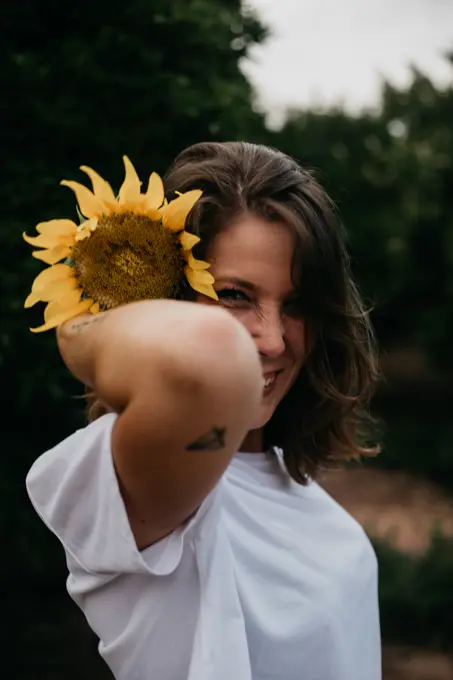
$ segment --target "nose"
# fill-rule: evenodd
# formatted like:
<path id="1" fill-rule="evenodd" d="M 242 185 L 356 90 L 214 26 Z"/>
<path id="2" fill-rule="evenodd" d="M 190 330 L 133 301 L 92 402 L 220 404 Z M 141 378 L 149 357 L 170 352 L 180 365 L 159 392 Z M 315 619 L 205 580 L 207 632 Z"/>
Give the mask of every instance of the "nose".
<path id="1" fill-rule="evenodd" d="M 266 357 L 273 358 L 279 357 L 285 350 L 285 334 L 281 316 L 278 310 L 269 310 L 258 315 L 252 330 L 252 335 L 257 349 L 260 354 Z"/>

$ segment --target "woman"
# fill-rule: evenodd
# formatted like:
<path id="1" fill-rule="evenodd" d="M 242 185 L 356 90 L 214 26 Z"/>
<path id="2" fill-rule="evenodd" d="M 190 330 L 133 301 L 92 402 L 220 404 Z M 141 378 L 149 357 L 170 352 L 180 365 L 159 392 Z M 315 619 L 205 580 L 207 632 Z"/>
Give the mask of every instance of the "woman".
<path id="1" fill-rule="evenodd" d="M 372 332 L 349 272 L 343 234 L 329 200 L 310 173 L 276 150 L 245 143 L 204 143 L 189 148 L 178 157 L 164 179 L 167 198 L 196 189 L 204 192 L 190 213 L 185 230 L 201 237 L 196 253 L 209 261 L 216 295 L 185 289 L 184 300 L 148 300 L 68 321 L 58 329 L 59 348 L 69 370 L 95 393 L 94 421 L 37 459 L 27 478 L 28 492 L 36 510 L 65 547 L 69 571 L 68 590 L 100 639 L 99 651 L 118 680 L 377 680 L 381 678 L 376 559 L 363 530 L 314 481 L 320 470 L 373 451 L 356 439 L 376 377 Z"/>

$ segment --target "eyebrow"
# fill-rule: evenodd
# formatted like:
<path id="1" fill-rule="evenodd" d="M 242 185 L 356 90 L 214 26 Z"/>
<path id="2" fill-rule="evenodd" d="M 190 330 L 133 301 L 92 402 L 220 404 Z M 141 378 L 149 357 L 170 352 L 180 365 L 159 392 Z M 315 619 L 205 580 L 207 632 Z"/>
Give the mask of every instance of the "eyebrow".
<path id="1" fill-rule="evenodd" d="M 249 290 L 253 292 L 256 292 L 258 288 L 252 283 L 240 278 L 232 277 L 218 277 L 215 282 L 229 282 Z"/>
<path id="2" fill-rule="evenodd" d="M 215 279 L 216 283 L 224 282 L 223 283 L 227 282 L 236 285 L 252 292 L 257 292 L 259 289 L 259 287 L 252 283 L 246 280 L 240 278 L 232 277 L 219 277 Z M 290 300 L 295 300 L 299 298 L 300 295 L 295 289 L 288 294 L 287 299 Z"/>

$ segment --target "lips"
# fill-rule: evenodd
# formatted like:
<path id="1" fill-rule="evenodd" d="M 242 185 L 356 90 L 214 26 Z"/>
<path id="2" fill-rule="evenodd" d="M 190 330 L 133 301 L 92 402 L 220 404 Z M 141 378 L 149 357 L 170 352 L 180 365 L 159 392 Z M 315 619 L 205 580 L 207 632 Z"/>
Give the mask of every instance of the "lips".
<path id="1" fill-rule="evenodd" d="M 265 389 L 269 387 L 275 382 L 276 376 L 278 374 L 274 373 L 266 376 L 264 376 L 264 385 Z"/>
<path id="2" fill-rule="evenodd" d="M 274 383 L 277 377 L 282 371 L 282 369 L 277 371 L 267 372 L 263 375 L 264 385 L 264 389 L 271 387 Z"/>

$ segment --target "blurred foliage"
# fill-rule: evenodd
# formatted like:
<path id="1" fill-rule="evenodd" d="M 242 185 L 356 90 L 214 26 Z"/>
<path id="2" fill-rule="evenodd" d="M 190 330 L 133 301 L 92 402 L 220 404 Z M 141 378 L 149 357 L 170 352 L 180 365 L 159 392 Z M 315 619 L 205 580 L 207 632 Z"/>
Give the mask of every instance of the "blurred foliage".
<path id="1" fill-rule="evenodd" d="M 453 651 L 453 540 L 434 535 L 429 550 L 423 556 L 415 557 L 401 554 L 383 542 L 372 542 L 378 556 L 380 577 L 380 608 L 383 639 L 387 642 L 417 645 Z"/>
<path id="2" fill-rule="evenodd" d="M 447 350 L 453 331 L 453 209 L 453 87 L 443 90 L 436 89 L 427 77 L 414 70 L 412 83 L 407 90 L 399 90 L 387 84 L 383 91 L 381 112 L 354 118 L 341 111 L 315 112 L 292 112 L 283 130 L 265 135 L 267 141 L 315 169 L 336 202 L 349 231 L 353 269 L 365 294 L 375 307 L 374 319 L 381 342 L 388 348 L 401 343 L 416 343 L 428 353 L 433 365 L 453 376 L 453 357 Z"/>
<path id="3" fill-rule="evenodd" d="M 395 391 L 390 394 L 380 394 L 374 405 L 374 410 L 378 412 L 384 424 L 383 449 L 380 455 L 367 461 L 367 465 L 393 470 L 403 470 L 427 479 L 443 487 L 445 491 L 453 494 L 453 422 L 451 416 L 452 393 L 441 390 L 434 390 L 422 384 L 417 390 L 411 384 L 406 391 Z"/>
<path id="4" fill-rule="evenodd" d="M 1 5 L 0 84 L 5 95 L 0 101 L 0 137 L 4 160 L 2 164 L 0 234 L 1 307 L 0 358 L 4 388 L 2 401 L 4 453 L 0 458 L 0 528 L 5 559 L 1 565 L 2 583 L 8 584 L 12 612 L 25 619 L 26 607 L 15 609 L 19 596 L 27 603 L 24 583 L 30 592 L 61 593 L 66 568 L 60 546 L 31 510 L 22 483 L 35 456 L 84 423 L 82 402 L 70 398 L 82 391 L 63 368 L 52 333 L 36 337 L 27 331 L 41 322 L 42 309 L 22 310 L 34 276 L 42 268 L 21 238 L 22 230 L 31 233 L 36 222 L 57 217 L 76 217 L 73 195 L 59 186 L 60 179 L 83 179 L 77 166 L 89 164 L 118 187 L 123 177 L 121 155 L 128 154 L 143 178 L 153 169 L 161 173 L 179 150 L 199 140 L 246 139 L 273 145 L 313 168 L 334 199 L 349 231 L 353 269 L 370 304 L 381 344 L 390 352 L 394 346 L 418 347 L 445 382 L 453 382 L 453 356 L 449 351 L 453 322 L 453 86 L 441 91 L 422 74 L 414 71 L 411 85 L 403 90 L 385 85 L 380 112 L 352 117 L 341 111 L 292 111 L 281 131 L 266 130 L 263 116 L 254 109 L 251 88 L 237 66 L 251 46 L 267 34 L 253 15 L 242 10 L 240 0 L 138 0 L 66 4 L 53 0 L 4 0 Z M 438 543 L 422 561 L 413 561 L 380 548 L 384 630 L 397 639 L 444 642 L 451 610 L 442 609 L 441 589 L 450 600 L 453 583 L 449 582 L 447 548 Z M 419 410 L 411 410 L 410 400 L 387 400 L 379 406 L 388 421 L 389 440 L 381 464 L 413 470 L 427 476 L 453 479 L 452 433 L 446 403 L 429 404 L 429 396 L 422 394 Z M 421 587 L 433 593 L 417 601 Z"/>

